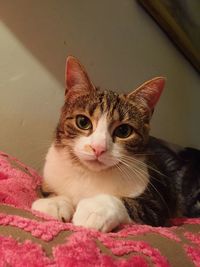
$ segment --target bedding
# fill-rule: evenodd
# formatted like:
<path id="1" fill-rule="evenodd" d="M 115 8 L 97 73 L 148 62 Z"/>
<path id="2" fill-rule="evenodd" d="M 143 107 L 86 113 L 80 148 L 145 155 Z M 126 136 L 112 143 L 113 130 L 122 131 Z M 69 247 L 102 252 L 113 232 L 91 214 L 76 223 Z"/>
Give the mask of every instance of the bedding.
<path id="1" fill-rule="evenodd" d="M 145 225 L 123 225 L 115 231 L 110 233 L 103 233 L 93 230 L 76 227 L 70 223 L 63 223 L 43 214 L 31 211 L 31 203 L 38 197 L 41 178 L 35 171 L 11 156 L 0 151 L 0 267 L 7 266 L 64 266 L 75 267 L 98 266 L 113 267 L 118 266 L 127 267 L 131 266 L 142 267 L 152 266 L 161 267 L 175 266 L 180 267 L 200 266 L 200 219 L 192 219 L 182 218 L 172 219 L 172 227 L 153 227 Z"/>

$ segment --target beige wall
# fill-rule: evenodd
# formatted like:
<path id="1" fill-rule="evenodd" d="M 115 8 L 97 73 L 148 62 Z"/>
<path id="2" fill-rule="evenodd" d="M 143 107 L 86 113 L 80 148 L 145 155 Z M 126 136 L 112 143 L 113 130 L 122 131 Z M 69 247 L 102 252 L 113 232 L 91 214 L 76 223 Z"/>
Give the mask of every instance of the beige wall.
<path id="1" fill-rule="evenodd" d="M 163 75 L 167 77 L 167 86 L 155 112 L 152 127 L 152 133 L 175 143 L 200 147 L 200 127 L 199 123 L 200 109 L 199 103 L 200 99 L 200 76 L 176 48 L 152 19 L 134 0 L 87 0 L 83 1 L 77 0 L 46 0 L 42 1 L 36 0 L 0 1 L 0 109 L 0 149 L 13 155 L 36 168 L 40 167 L 57 121 L 60 107 L 62 103 L 64 91 L 64 67 L 66 55 L 71 54 L 78 56 L 88 70 L 92 79 L 96 85 L 120 91 L 132 90 L 139 84 L 152 76 Z"/>

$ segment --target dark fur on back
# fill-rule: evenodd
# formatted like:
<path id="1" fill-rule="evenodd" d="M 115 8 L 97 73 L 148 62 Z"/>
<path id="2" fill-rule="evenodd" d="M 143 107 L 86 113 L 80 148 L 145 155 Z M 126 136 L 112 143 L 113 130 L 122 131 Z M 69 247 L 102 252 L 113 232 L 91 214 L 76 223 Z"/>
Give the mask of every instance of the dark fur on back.
<path id="1" fill-rule="evenodd" d="M 178 175 L 182 179 L 181 184 L 181 188 L 180 193 L 182 197 L 182 205 L 183 215 L 190 217 L 200 217 L 200 151 L 196 149 L 190 148 L 185 148 L 184 150 L 180 151 L 179 156 L 181 158 L 182 162 L 182 167 Z"/>
<path id="2" fill-rule="evenodd" d="M 192 148 L 186 148 L 178 151 L 174 150 L 165 142 L 154 137 L 150 137 L 146 150 L 148 154 L 146 162 L 148 165 L 148 169 L 150 177 L 150 181 L 146 190 L 142 195 L 135 199 L 128 198 L 124 198 L 124 203 L 128 210 L 131 217 L 137 222 L 150 224 L 154 226 L 164 225 L 168 224 L 170 218 L 177 216 L 196 217 L 200 217 L 200 151 Z"/>

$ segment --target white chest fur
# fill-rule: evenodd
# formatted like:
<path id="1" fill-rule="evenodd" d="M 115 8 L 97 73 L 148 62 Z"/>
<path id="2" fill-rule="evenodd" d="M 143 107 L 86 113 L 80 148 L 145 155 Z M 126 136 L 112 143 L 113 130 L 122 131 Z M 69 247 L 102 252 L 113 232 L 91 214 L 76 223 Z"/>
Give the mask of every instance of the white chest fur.
<path id="1" fill-rule="evenodd" d="M 91 197 L 100 194 L 107 194 L 119 197 L 135 197 L 141 194 L 145 189 L 147 185 L 148 181 L 148 173 L 147 168 L 143 167 L 142 172 L 142 176 L 139 178 L 138 171 L 133 174 L 130 180 L 130 178 L 123 177 L 122 173 L 116 168 L 103 171 L 99 172 L 93 172 L 79 167 L 71 161 L 69 156 L 66 150 L 62 149 L 57 150 L 53 144 L 49 150 L 46 159 L 44 170 L 44 180 L 51 190 L 55 191 L 59 195 L 63 195 L 69 197 L 72 201 L 72 203 L 76 206 L 81 199 Z"/>

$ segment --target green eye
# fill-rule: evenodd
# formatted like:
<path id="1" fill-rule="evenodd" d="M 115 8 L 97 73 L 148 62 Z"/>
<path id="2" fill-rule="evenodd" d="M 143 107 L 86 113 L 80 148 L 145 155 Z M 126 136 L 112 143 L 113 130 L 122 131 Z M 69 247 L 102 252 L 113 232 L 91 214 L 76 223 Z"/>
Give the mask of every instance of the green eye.
<path id="1" fill-rule="evenodd" d="M 76 124 L 80 129 L 87 130 L 92 128 L 92 124 L 89 118 L 83 115 L 78 115 L 76 118 Z"/>
<path id="2" fill-rule="evenodd" d="M 123 124 L 119 126 L 115 129 L 114 134 L 114 136 L 121 138 L 127 138 L 131 135 L 133 131 L 133 127 L 127 124 Z"/>

